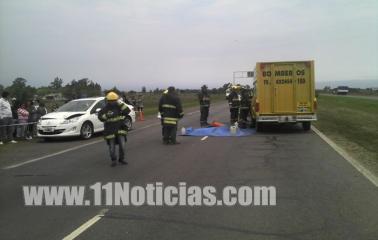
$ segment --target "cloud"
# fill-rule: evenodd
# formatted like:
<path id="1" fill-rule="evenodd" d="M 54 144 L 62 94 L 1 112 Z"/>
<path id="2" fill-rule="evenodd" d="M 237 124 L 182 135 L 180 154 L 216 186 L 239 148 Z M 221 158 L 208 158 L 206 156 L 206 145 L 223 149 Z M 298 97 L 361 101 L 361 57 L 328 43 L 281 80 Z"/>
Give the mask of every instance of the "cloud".
<path id="1" fill-rule="evenodd" d="M 271 0 L 263 1 L 248 0 L 230 1 L 223 0 L 185 1 L 146 1 L 104 1 L 39 1 L 35 0 L 21 1 L 1 0 L 0 5 L 0 80 L 2 84 L 9 84 L 15 77 L 22 76 L 35 85 L 45 85 L 55 77 L 60 76 L 67 82 L 75 78 L 88 77 L 107 87 L 117 86 L 129 89 L 139 89 L 142 85 L 150 88 L 163 87 L 174 84 L 180 87 L 197 87 L 204 83 L 216 87 L 232 80 L 232 72 L 238 70 L 252 70 L 256 61 L 315 59 L 317 80 L 335 80 L 369 78 L 378 78 L 377 64 L 378 18 L 375 12 L 378 1 L 275 1 Z"/>

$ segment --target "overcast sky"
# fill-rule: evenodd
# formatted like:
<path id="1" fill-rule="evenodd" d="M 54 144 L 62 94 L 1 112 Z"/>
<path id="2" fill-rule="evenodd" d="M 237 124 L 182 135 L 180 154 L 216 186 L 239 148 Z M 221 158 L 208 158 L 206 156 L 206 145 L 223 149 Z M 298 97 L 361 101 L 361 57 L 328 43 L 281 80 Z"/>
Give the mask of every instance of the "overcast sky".
<path id="1" fill-rule="evenodd" d="M 316 60 L 316 81 L 378 79 L 378 0 L 333 1 L 319 0 L 314 1 L 302 0 L 255 0 L 199 0 L 195 1 L 173 0 L 121 0 L 0 0 L 0 84 L 8 85 L 17 77 L 23 77 L 33 86 L 47 85 L 57 76 L 62 77 L 65 82 L 86 77 L 101 84 L 105 88 L 116 86 L 122 89 L 138 89 L 142 86 L 163 88 L 172 85 L 182 88 L 199 88 L 201 84 L 207 84 L 211 87 L 218 87 L 224 83 L 232 81 L 232 72 L 239 70 L 253 70 L 256 61 L 297 60 Z"/>

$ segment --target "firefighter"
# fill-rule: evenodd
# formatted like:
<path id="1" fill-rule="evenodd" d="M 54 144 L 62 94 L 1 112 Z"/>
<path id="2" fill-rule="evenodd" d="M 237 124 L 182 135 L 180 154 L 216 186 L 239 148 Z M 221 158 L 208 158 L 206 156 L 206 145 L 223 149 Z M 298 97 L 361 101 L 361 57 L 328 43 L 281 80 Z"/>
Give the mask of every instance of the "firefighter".
<path id="1" fill-rule="evenodd" d="M 167 89 L 163 91 L 162 96 L 162 97 L 166 95 L 167 95 L 168 91 L 168 89 Z M 161 114 L 159 110 L 160 121 L 161 119 L 161 124 L 163 127 L 163 117 L 162 119 Z M 164 137 L 164 129 L 162 126 L 162 137 Z"/>
<path id="2" fill-rule="evenodd" d="M 200 121 L 201 127 L 204 127 L 209 125 L 207 121 L 209 113 L 210 103 L 210 96 L 208 92 L 208 89 L 206 85 L 204 85 L 201 87 L 201 91 L 198 95 L 200 106 Z"/>
<path id="3" fill-rule="evenodd" d="M 118 145 L 119 152 L 118 156 L 118 160 L 120 164 L 128 164 L 125 160 L 125 144 L 127 140 L 127 127 L 124 121 L 126 117 L 130 112 L 129 108 L 119 97 L 115 92 L 109 92 L 106 96 L 106 105 L 99 111 L 98 116 L 100 121 L 104 122 L 104 137 L 108 145 L 111 159 L 112 163 L 111 164 L 112 167 L 116 166 L 116 162 L 117 158 L 116 153 L 116 145 Z"/>
<path id="4" fill-rule="evenodd" d="M 175 91 L 175 87 L 169 87 L 167 93 L 163 95 L 160 99 L 159 104 L 159 111 L 161 115 L 162 120 L 163 144 L 170 144 L 175 145 L 180 143 L 176 141 L 176 137 L 178 120 L 182 118 L 184 115 L 182 108 L 181 102 Z"/>
<path id="5" fill-rule="evenodd" d="M 239 92 L 240 86 L 233 85 L 231 88 L 231 91 L 228 97 L 228 100 L 230 108 L 230 121 L 231 125 L 236 124 L 234 123 L 238 121 L 239 114 L 240 100 Z"/>
<path id="6" fill-rule="evenodd" d="M 246 128 L 247 126 L 247 121 L 248 117 L 250 114 L 250 110 L 251 102 L 250 95 L 248 89 L 244 88 L 242 88 L 241 91 L 240 111 L 240 122 L 239 126 L 242 128 Z"/>

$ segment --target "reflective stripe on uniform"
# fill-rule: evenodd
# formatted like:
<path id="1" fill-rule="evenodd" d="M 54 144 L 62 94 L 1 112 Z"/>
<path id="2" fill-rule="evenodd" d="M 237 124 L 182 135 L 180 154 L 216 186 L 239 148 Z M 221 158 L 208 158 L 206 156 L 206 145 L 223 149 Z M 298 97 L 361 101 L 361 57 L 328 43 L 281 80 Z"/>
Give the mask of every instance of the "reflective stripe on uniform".
<path id="1" fill-rule="evenodd" d="M 164 117 L 164 120 L 175 121 L 179 120 L 178 119 L 178 118 Z"/>
<path id="2" fill-rule="evenodd" d="M 106 122 L 116 122 L 122 120 L 126 119 L 125 118 L 125 116 L 119 116 L 117 117 L 106 119 Z"/>
<path id="3" fill-rule="evenodd" d="M 122 134 L 127 135 L 127 131 L 123 130 L 118 130 L 118 134 Z"/>
<path id="4" fill-rule="evenodd" d="M 176 106 L 169 104 L 163 104 L 162 107 L 165 108 L 169 108 L 176 109 Z"/>
<path id="5" fill-rule="evenodd" d="M 111 139 L 115 138 L 115 134 L 112 134 L 104 136 L 105 139 Z"/>
<path id="6" fill-rule="evenodd" d="M 176 125 L 177 123 L 177 121 L 165 120 L 162 122 L 165 124 L 169 124 Z"/>
<path id="7" fill-rule="evenodd" d="M 174 118 L 166 117 L 164 118 L 163 119 L 163 123 L 165 124 L 169 124 L 176 125 L 178 120 L 178 118 Z"/>
<path id="8" fill-rule="evenodd" d="M 129 107 L 125 104 L 122 104 L 121 110 L 123 111 L 124 110 Z"/>

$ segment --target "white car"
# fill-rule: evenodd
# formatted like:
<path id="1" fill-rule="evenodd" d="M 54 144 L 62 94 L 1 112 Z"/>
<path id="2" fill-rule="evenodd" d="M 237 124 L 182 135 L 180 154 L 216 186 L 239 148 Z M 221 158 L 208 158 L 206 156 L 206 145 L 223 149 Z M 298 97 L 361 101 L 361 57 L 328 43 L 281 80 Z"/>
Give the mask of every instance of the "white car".
<path id="1" fill-rule="evenodd" d="M 79 136 L 84 139 L 90 139 L 94 133 L 104 131 L 104 124 L 98 118 L 98 113 L 101 108 L 105 106 L 105 97 L 96 97 L 94 98 L 84 98 L 70 101 L 59 108 L 54 112 L 42 116 L 37 125 L 37 132 L 38 137 L 45 138 L 69 137 L 70 136 Z M 131 111 L 124 121 L 129 130 L 135 121 L 135 115 L 134 106 L 128 105 Z"/>

